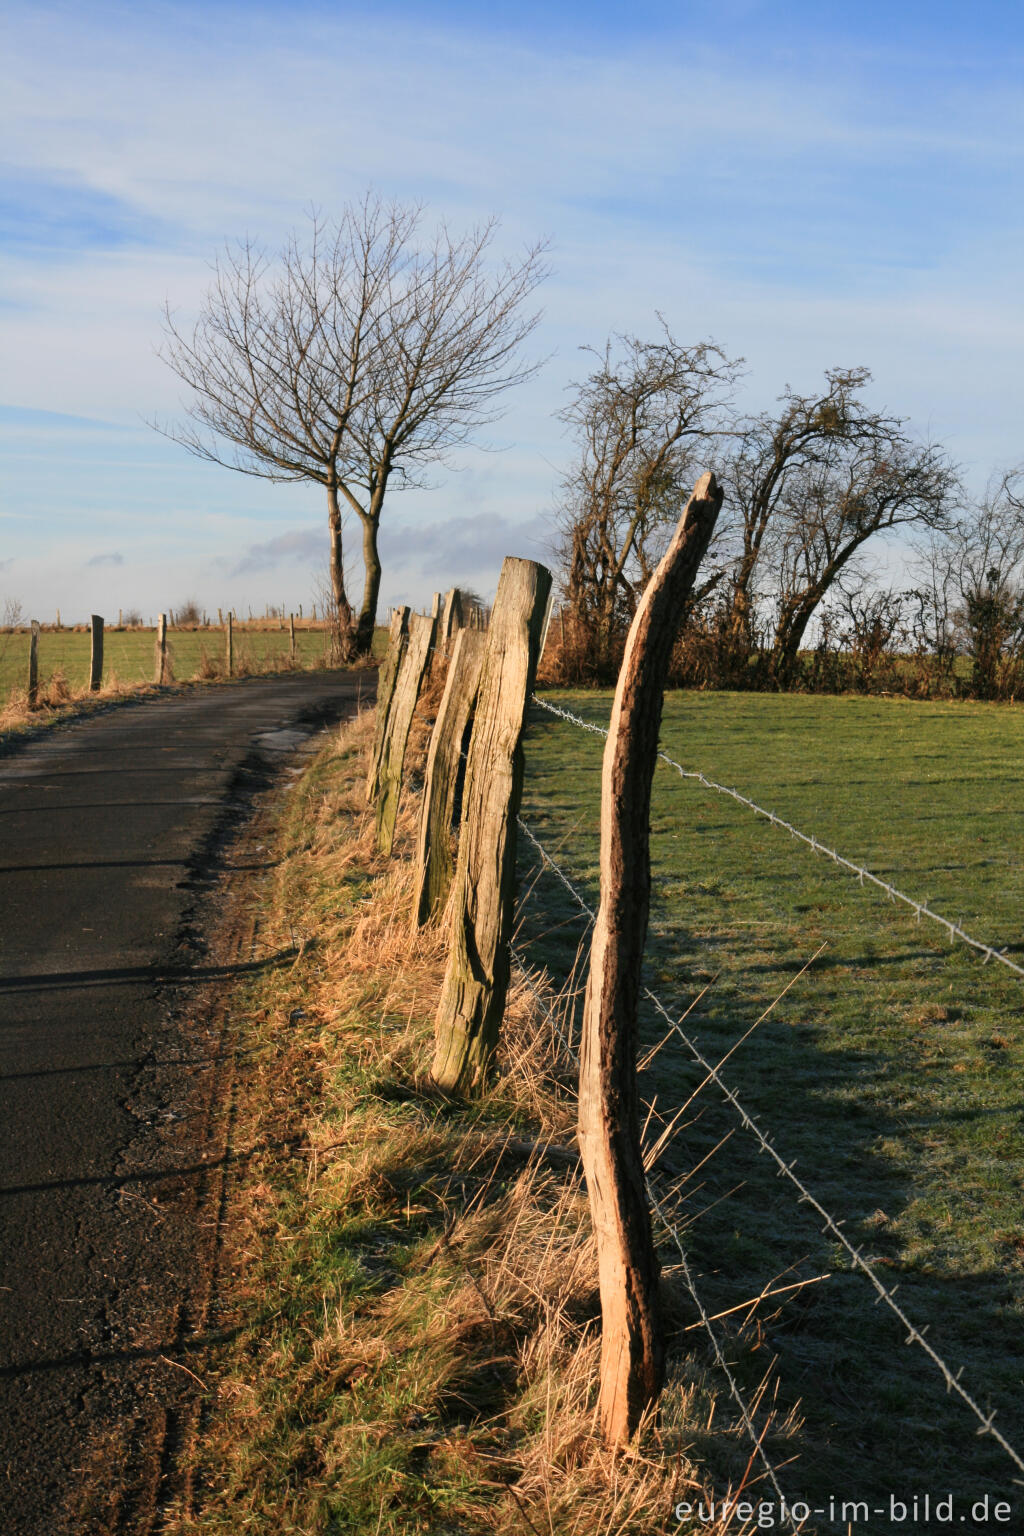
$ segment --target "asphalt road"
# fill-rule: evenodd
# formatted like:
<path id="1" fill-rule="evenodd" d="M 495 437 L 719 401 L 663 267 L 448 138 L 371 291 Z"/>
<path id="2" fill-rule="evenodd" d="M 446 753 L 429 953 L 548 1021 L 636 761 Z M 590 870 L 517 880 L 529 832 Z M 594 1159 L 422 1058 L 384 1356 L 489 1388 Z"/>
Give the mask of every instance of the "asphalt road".
<path id="1" fill-rule="evenodd" d="M 0 761 L 0 1502 L 3 1536 L 55 1536 L 66 1531 L 147 1530 L 172 1471 L 195 1393 L 188 1350 L 206 1322 L 231 1069 L 210 999 L 255 961 L 238 946 L 226 958 L 206 943 L 218 911 L 258 867 L 259 856 L 244 839 L 244 821 L 260 794 L 280 779 L 314 726 L 345 716 L 374 689 L 374 674 L 312 673 L 211 687 L 149 700 L 51 731 Z"/>

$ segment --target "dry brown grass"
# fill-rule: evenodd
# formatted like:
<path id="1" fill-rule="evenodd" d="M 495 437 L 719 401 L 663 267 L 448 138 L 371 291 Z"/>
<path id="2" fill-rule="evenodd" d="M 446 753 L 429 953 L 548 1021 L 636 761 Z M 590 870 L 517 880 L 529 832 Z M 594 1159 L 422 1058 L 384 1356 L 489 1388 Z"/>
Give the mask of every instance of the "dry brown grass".
<path id="1" fill-rule="evenodd" d="M 363 786 L 372 716 L 348 726 L 294 794 L 282 825 L 273 892 L 260 904 L 259 953 L 280 959 L 247 997 L 242 1039 L 251 1062 L 238 1108 L 234 1154 L 243 1169 L 230 1201 L 229 1282 L 220 1301 L 238 1333 L 200 1373 L 218 1378 L 199 1458 L 199 1503 L 175 1512 L 170 1532 L 461 1532 L 511 1536 L 618 1536 L 688 1530 L 671 1516 L 675 1500 L 695 1498 L 708 1479 L 695 1468 L 694 1444 L 718 1446 L 719 1489 L 742 1484 L 747 1452 L 717 1404 L 699 1360 L 676 1362 L 660 1422 L 650 1421 L 629 1454 L 613 1456 L 600 1443 L 595 1416 L 599 1320 L 595 1247 L 574 1142 L 576 1108 L 571 1077 L 551 1056 L 543 977 L 514 982 L 507 1011 L 500 1076 L 482 1100 L 460 1107 L 437 1096 L 425 1076 L 445 958 L 440 929 L 410 933 L 411 845 L 418 802 L 405 796 L 392 861 L 377 856 Z M 693 1317 L 669 1294 L 666 1308 L 674 1329 Z"/>
<path id="2" fill-rule="evenodd" d="M 72 688 L 63 671 L 58 668 L 40 684 L 35 708 L 29 707 L 27 690 L 20 686 L 13 687 L 0 711 L 0 736 L 8 732 L 17 733 L 75 713 L 87 712 L 92 709 L 129 696 L 144 694 L 151 691 L 150 686 L 122 682 L 114 671 L 109 673 L 102 688 L 94 692 L 85 687 Z"/>

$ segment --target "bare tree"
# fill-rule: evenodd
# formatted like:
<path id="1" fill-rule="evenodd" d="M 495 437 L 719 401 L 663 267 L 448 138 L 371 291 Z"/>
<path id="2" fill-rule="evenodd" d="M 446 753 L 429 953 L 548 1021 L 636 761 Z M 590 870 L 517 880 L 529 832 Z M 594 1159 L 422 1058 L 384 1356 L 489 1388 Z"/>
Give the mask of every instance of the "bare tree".
<path id="1" fill-rule="evenodd" d="M 577 461 L 563 483 L 560 515 L 563 591 L 575 629 L 586 639 L 590 663 L 599 674 L 615 664 L 615 653 L 688 496 L 693 477 L 693 444 L 720 426 L 722 410 L 741 366 L 710 341 L 686 348 L 678 343 L 660 316 L 662 337 L 648 342 L 631 335 L 616 335 L 600 354 L 588 348 L 599 364 L 591 374 L 577 385 L 562 418 L 574 431 L 578 446 Z M 698 602 L 707 588 L 693 595 Z"/>
<path id="2" fill-rule="evenodd" d="M 898 434 L 858 443 L 836 445 L 837 451 L 790 479 L 778 509 L 770 543 L 774 549 L 777 613 L 770 663 L 771 676 L 780 683 L 791 680 L 808 623 L 835 582 L 848 572 L 865 545 L 883 532 L 907 525 L 941 528 L 949 522 L 960 489 L 956 473 L 941 450 L 931 445 L 916 445 Z"/>
<path id="3" fill-rule="evenodd" d="M 758 601 L 770 596 L 777 607 L 770 664 L 772 674 L 779 683 L 790 678 L 806 628 L 826 594 L 869 540 L 888 529 L 908 524 L 941 527 L 948 523 L 958 492 L 957 475 L 940 448 L 914 444 L 901 420 L 870 409 L 859 396 L 871 377 L 867 368 L 829 370 L 826 391 L 804 398 L 787 389 L 779 414 L 766 413 L 740 426 L 731 460 L 723 472 L 739 531 L 740 552 L 732 575 L 727 629 L 729 645 L 744 665 L 752 645 Z"/>
<path id="4" fill-rule="evenodd" d="M 1024 634 L 1024 469 L 1017 468 L 996 478 L 976 506 L 963 510 L 953 522 L 919 547 L 922 585 L 915 594 L 919 607 L 919 622 L 931 647 L 941 656 L 967 655 L 972 661 L 971 691 L 979 698 L 994 698 L 1019 688 Z"/>
<path id="5" fill-rule="evenodd" d="M 183 332 L 166 309 L 164 359 L 188 388 L 187 423 L 167 432 L 201 458 L 274 481 L 312 480 L 327 492 L 333 598 L 341 622 L 362 653 L 371 646 L 381 577 L 377 532 L 388 486 L 421 484 L 423 472 L 482 425 L 497 419 L 496 397 L 536 371 L 519 360 L 519 349 L 540 319 L 524 307 L 546 272 L 541 245 L 492 270 L 488 261 L 497 226 L 493 219 L 457 238 L 442 224 L 426 244 L 419 243 L 424 210 L 367 196 L 330 225 L 314 214 L 305 242 L 294 233 L 276 259 L 249 240 L 224 251 L 191 332 Z M 362 526 L 365 580 L 362 604 L 354 626 L 345 585 L 342 545 L 342 506 L 350 508 Z"/>

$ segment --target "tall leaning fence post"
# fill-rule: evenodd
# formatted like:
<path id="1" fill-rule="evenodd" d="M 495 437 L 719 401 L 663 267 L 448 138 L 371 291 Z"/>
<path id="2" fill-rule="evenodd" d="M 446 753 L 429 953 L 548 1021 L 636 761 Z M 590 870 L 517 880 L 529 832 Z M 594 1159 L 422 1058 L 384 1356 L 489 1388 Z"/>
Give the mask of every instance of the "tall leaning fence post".
<path id="1" fill-rule="evenodd" d="M 421 927 L 437 916 L 445 906 L 454 871 L 451 850 L 451 833 L 454 803 L 466 729 L 477 697 L 486 639 L 482 633 L 460 628 L 456 634 L 444 690 L 428 751 L 416 860 L 413 928 Z"/>
<path id="2" fill-rule="evenodd" d="M 642 1151 L 636 1071 L 637 1015 L 650 899 L 650 804 L 667 672 L 684 607 L 712 533 L 723 497 L 711 473 L 697 481 L 667 552 L 643 594 L 628 635 L 613 706 L 602 769 L 600 903 L 594 929 L 582 1027 L 579 1090 L 579 1140 L 597 1241 L 602 1328 L 599 1408 L 604 1436 L 611 1446 L 631 1440 L 644 1412 L 655 1403 L 664 1379 L 664 1350 L 658 1304 L 659 1267 L 654 1249 Z"/>
<path id="3" fill-rule="evenodd" d="M 38 621 L 32 620 L 30 633 L 28 675 L 27 696 L 28 707 L 33 710 L 38 704 L 38 649 L 40 626 Z"/>
<path id="4" fill-rule="evenodd" d="M 521 798 L 524 764 L 521 740 L 538 660 L 542 630 L 552 578 L 549 570 L 534 562 L 506 556 L 487 634 L 465 780 L 448 963 L 435 1025 L 435 1051 L 431 1075 L 438 1086 L 450 1094 L 467 1094 L 483 1086 L 503 1018 L 510 971 L 509 943 L 512 929 L 517 819 Z"/>
<path id="5" fill-rule="evenodd" d="M 453 587 L 446 592 L 437 643 L 439 648 L 446 654 L 450 654 L 454 637 L 464 624 L 462 601 L 460 589 Z"/>
<path id="6" fill-rule="evenodd" d="M 366 792 L 367 804 L 375 805 L 380 785 L 380 770 L 390 713 L 401 663 L 408 637 L 410 610 L 407 605 L 393 609 L 390 622 L 388 648 L 378 674 L 374 743 L 372 749 Z"/>
<path id="7" fill-rule="evenodd" d="M 296 640 L 295 619 L 294 612 L 289 615 L 289 654 L 292 665 L 294 665 L 296 658 Z"/>
<path id="8" fill-rule="evenodd" d="M 391 854 L 401 790 L 405 756 L 409 733 L 421 685 L 430 663 L 431 650 L 436 630 L 436 616 L 413 614 L 409 622 L 409 634 L 397 679 L 387 724 L 379 771 L 379 784 L 376 803 L 376 842 L 378 850 L 386 856 Z"/>
<path id="9" fill-rule="evenodd" d="M 226 675 L 230 678 L 233 674 L 233 613 L 230 609 L 226 614 L 225 629 L 225 657 Z"/>
<path id="10" fill-rule="evenodd" d="M 167 617 L 165 613 L 158 614 L 155 652 L 155 682 L 161 685 L 165 683 L 167 670 Z"/>
<path id="11" fill-rule="evenodd" d="M 89 685 L 90 691 L 99 691 L 102 683 L 104 644 L 104 621 L 102 616 L 92 615 L 90 620 L 91 640 L 90 671 L 90 680 Z"/>

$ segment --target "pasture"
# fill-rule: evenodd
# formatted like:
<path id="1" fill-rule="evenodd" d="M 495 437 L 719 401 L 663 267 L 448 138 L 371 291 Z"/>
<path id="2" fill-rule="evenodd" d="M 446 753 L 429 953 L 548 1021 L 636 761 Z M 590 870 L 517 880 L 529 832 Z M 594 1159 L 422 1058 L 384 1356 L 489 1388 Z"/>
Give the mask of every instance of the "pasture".
<path id="1" fill-rule="evenodd" d="M 1024 1366 L 1024 1055 L 1020 1026 L 1024 979 L 982 958 L 722 794 L 681 778 L 663 762 L 656 771 L 652 807 L 652 898 L 646 982 L 714 1064 L 737 1046 L 721 1073 L 783 1157 L 873 1266 L 920 1330 L 1020 1452 Z M 803 1417 L 800 1459 L 779 1474 L 790 1499 L 867 1499 L 880 1509 L 893 1496 L 954 1493 L 960 1513 L 986 1494 L 1022 1505 L 1013 1465 L 944 1383 L 822 1224 L 764 1154 L 676 1035 L 669 1037 L 641 1077 L 665 1118 L 693 1094 L 669 1161 L 689 1181 L 684 1239 L 705 1308 L 715 1315 L 740 1384 L 752 1394 L 775 1359 L 768 1398 Z M 666 699 L 661 746 L 673 759 L 743 793 L 1024 965 L 1024 713 L 996 705 L 758 694 L 670 693 Z M 602 739 L 532 707 L 522 818 L 594 908 L 597 892 Z M 587 929 L 576 904 L 521 838 L 519 944 L 557 980 L 569 976 Z M 606 726 L 611 694 L 546 692 L 544 698 Z M 764 1289 L 806 1280 L 805 1287 L 766 1302 L 746 1326 L 747 1304 Z M 645 1028 L 652 1047 L 667 1029 L 648 1007 Z"/>
<path id="2" fill-rule="evenodd" d="M 155 630 L 146 628 L 117 629 L 109 626 L 104 634 L 104 683 L 116 680 L 124 686 L 154 681 Z M 44 629 L 39 636 L 39 675 L 42 688 L 55 673 L 62 674 L 72 691 L 88 685 L 90 635 L 83 629 Z M 222 629 L 170 629 L 168 639 L 173 675 L 180 682 L 223 668 L 225 641 Z M 234 631 L 234 654 L 236 671 L 262 671 L 287 662 L 290 634 L 284 629 L 236 623 Z M 13 687 L 25 687 L 28 666 L 29 634 L 23 630 L 0 632 L 0 704 L 6 699 Z M 325 657 L 325 634 L 322 628 L 296 628 L 297 665 L 313 666 Z"/>

